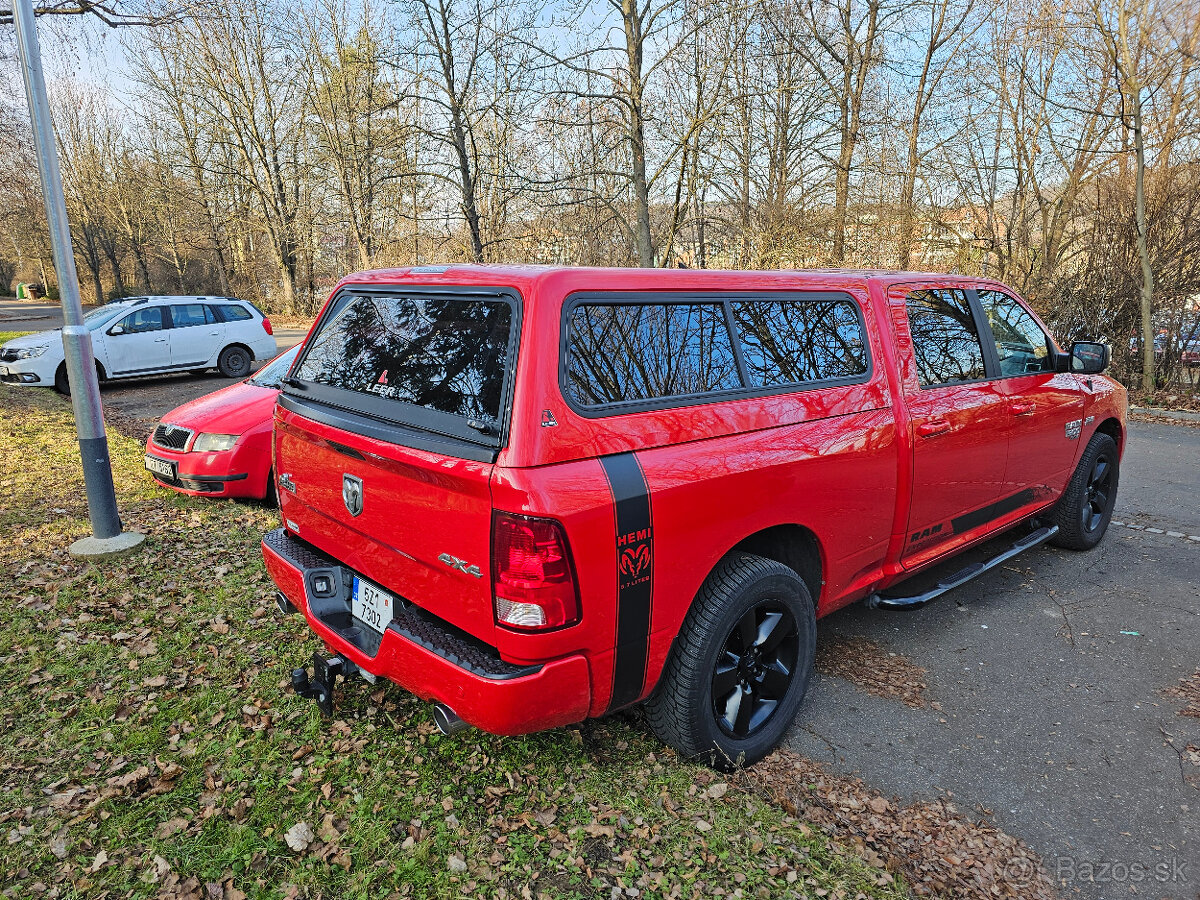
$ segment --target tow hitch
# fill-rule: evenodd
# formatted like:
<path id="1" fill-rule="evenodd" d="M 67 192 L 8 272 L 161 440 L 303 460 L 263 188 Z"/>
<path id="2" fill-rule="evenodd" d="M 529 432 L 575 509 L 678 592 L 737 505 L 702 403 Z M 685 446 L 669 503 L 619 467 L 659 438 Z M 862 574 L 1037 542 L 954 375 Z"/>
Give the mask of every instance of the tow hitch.
<path id="1" fill-rule="evenodd" d="M 312 667 L 313 671 L 311 677 L 306 667 L 293 670 L 291 679 L 294 691 L 301 697 L 315 699 L 320 710 L 325 716 L 332 716 L 333 708 L 333 699 L 337 676 L 349 677 L 357 671 L 357 667 L 339 655 L 328 657 L 321 653 L 315 652 L 312 659 Z"/>

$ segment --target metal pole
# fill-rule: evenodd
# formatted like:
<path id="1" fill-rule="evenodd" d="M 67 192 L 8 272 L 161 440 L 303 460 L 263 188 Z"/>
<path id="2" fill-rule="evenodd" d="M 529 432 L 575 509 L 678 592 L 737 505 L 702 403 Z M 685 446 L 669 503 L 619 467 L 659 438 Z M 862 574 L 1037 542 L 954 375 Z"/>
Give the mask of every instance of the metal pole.
<path id="1" fill-rule="evenodd" d="M 32 0 L 14 0 L 13 11 L 22 76 L 30 113 L 35 148 L 63 310 L 62 338 L 80 449 L 93 538 L 77 542 L 71 551 L 80 555 L 106 555 L 136 546 L 143 537 L 135 533 L 123 534 L 117 506 L 90 332 L 85 326 L 53 128 L 39 50 Z"/>

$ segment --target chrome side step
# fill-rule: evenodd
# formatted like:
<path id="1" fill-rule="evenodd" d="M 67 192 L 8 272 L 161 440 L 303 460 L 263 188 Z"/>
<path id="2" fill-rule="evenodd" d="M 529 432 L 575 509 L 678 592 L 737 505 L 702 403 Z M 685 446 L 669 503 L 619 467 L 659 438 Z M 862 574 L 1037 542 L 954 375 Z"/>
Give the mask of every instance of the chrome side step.
<path id="1" fill-rule="evenodd" d="M 962 585 L 976 577 L 1027 550 L 1046 542 L 1058 532 L 1058 525 L 1048 525 L 1036 529 L 993 557 L 969 565 L 940 581 L 933 587 L 921 593 L 909 596 L 873 593 L 866 598 L 865 603 L 870 609 L 909 610 L 919 608 L 947 592 Z"/>

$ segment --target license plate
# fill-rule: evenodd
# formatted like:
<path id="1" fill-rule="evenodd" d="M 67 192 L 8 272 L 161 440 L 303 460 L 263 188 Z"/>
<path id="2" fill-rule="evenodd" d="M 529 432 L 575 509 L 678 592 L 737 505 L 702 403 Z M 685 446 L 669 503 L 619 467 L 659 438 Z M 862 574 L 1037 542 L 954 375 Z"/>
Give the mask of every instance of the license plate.
<path id="1" fill-rule="evenodd" d="M 144 462 L 146 469 L 152 472 L 170 480 L 176 480 L 176 466 L 174 462 L 157 458 L 147 454 L 144 458 Z"/>
<path id="2" fill-rule="evenodd" d="M 353 582 L 352 605 L 352 613 L 355 618 L 376 632 L 381 634 L 394 617 L 395 600 L 393 596 L 375 585 L 355 576 Z"/>

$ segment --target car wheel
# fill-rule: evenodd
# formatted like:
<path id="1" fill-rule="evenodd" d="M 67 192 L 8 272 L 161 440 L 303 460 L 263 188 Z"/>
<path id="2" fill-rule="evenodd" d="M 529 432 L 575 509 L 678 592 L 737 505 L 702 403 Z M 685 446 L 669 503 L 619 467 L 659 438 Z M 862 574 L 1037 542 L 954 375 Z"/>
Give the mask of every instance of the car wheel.
<path id="1" fill-rule="evenodd" d="M 1104 536 L 1114 510 L 1119 478 L 1119 455 L 1116 443 L 1111 436 L 1098 432 L 1091 438 L 1067 487 L 1051 513 L 1051 520 L 1060 529 L 1051 542 L 1057 546 L 1075 550 L 1089 550 L 1095 547 Z"/>
<path id="2" fill-rule="evenodd" d="M 649 723 L 656 735 L 688 758 L 705 758 L 710 765 L 726 771 L 757 762 L 775 747 L 794 718 L 810 682 L 815 650 L 815 609 L 807 587 L 792 569 L 763 557 L 737 552 L 727 555 L 707 578 L 684 622 L 656 690 L 646 704 Z"/>
<path id="3" fill-rule="evenodd" d="M 54 387 L 56 391 L 64 396 L 71 396 L 71 390 L 65 361 L 57 367 L 54 378 Z M 96 367 L 98 384 L 102 384 L 107 380 L 99 363 L 97 362 Z"/>
<path id="4" fill-rule="evenodd" d="M 223 350 L 218 359 L 218 368 L 221 374 L 228 378 L 238 379 L 246 377 L 250 372 L 252 359 L 250 354 L 244 347 L 232 345 Z"/>

